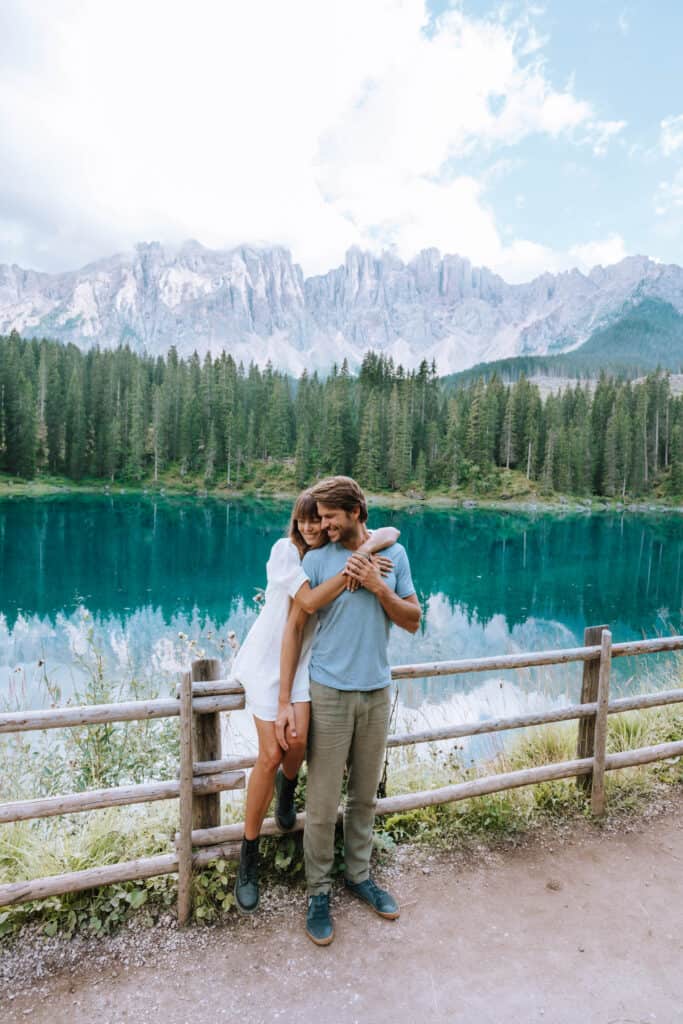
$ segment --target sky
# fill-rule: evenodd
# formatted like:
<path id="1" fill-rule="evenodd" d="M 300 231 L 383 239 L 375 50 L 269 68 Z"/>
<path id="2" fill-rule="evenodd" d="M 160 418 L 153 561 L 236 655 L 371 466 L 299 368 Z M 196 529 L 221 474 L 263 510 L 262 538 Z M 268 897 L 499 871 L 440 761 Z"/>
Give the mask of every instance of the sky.
<path id="1" fill-rule="evenodd" d="M 174 246 L 191 237 L 211 248 L 284 245 L 309 276 L 340 265 L 349 246 L 393 252 L 406 261 L 429 246 L 460 255 L 515 282 L 576 267 L 584 271 L 636 254 L 683 264 L 683 77 L 680 70 L 683 6 L 680 0 L 549 0 L 545 3 L 483 0 L 76 0 L 2 0 L 0 7 L 0 262 L 54 272 L 72 269 L 148 240 Z"/>

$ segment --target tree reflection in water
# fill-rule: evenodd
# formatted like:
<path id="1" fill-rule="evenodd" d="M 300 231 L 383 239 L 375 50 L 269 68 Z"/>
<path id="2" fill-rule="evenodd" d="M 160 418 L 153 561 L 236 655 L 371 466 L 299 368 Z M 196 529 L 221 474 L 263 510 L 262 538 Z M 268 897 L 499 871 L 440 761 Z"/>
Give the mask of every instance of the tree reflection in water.
<path id="1" fill-rule="evenodd" d="M 79 608 L 89 610 L 96 644 L 103 650 L 109 670 L 120 678 L 170 679 L 189 654 L 178 633 L 194 638 L 213 656 L 215 638 L 233 630 L 242 638 L 256 615 L 253 592 L 265 584 L 265 565 L 270 547 L 286 528 L 290 504 L 144 496 L 102 495 L 0 501 L 0 688 L 7 695 L 11 680 L 24 687 L 31 704 L 42 701 L 40 681 L 45 668 L 67 694 L 77 675 L 72 655 L 82 626 Z M 420 662 L 570 646 L 581 643 L 585 625 L 606 622 L 616 641 L 683 630 L 683 517 L 675 514 L 520 514 L 476 510 L 383 510 L 371 509 L 371 524 L 394 523 L 402 532 L 425 615 L 418 637 L 392 630 L 391 659 L 393 663 Z M 482 711 L 491 681 L 519 710 L 537 693 L 547 702 L 577 698 L 581 667 L 572 665 L 523 672 L 405 681 L 401 683 L 402 704 L 409 709 L 479 693 Z M 616 686 L 631 686 L 631 677 L 664 662 L 665 656 L 628 665 L 625 658 L 615 662 Z"/>

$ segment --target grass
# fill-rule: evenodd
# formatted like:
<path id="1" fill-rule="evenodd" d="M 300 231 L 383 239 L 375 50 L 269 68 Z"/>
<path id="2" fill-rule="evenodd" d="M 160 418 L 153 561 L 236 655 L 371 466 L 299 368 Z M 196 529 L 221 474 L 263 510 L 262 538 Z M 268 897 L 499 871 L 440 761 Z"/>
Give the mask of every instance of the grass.
<path id="1" fill-rule="evenodd" d="M 49 795 L 174 775 L 178 761 L 178 722 L 173 719 L 60 731 L 47 731 L 29 743 L 23 734 L 0 738 L 0 758 L 5 769 L 0 780 L 0 800 Z M 8 825 L 0 827 L 0 883 L 20 881 L 169 852 L 178 821 L 177 801 L 167 801 L 136 807 L 122 807 Z M 382 817 L 377 819 L 376 844 L 379 857 L 405 841 L 450 849 L 515 842 L 537 829 L 590 817 L 587 802 L 572 778 Z M 138 922 L 151 925 L 175 913 L 176 881 L 171 875 L 18 905 L 0 912 L 0 938 L 16 935 L 28 924 L 48 935 L 84 932 L 100 936 L 117 930 L 135 914 Z M 575 756 L 577 725 L 568 723 L 522 731 L 511 746 L 479 766 L 466 765 L 459 750 L 429 746 L 426 758 L 413 747 L 395 748 L 389 753 L 387 795 L 434 788 L 486 775 L 571 759 Z M 606 782 L 609 817 L 639 813 L 666 788 L 683 784 L 683 759 L 609 773 Z M 683 739 L 683 706 L 671 706 L 610 716 L 608 723 L 608 751 L 613 752 Z M 219 860 L 194 878 L 195 920 L 209 924 L 233 909 L 234 864 Z M 304 876 L 301 834 L 262 840 L 265 885 L 274 880 L 298 885 Z M 114 699 L 96 651 L 90 651 L 90 672 L 83 692 L 74 695 L 74 702 L 92 703 Z M 682 686 L 683 658 L 674 659 L 670 678 L 656 680 L 659 686 Z M 244 808 L 237 802 L 224 805 L 224 820 L 240 821 Z M 305 768 L 297 794 L 299 805 L 304 806 Z M 343 871 L 343 850 L 338 839 L 336 871 Z"/>
<path id="2" fill-rule="evenodd" d="M 84 478 L 76 482 L 66 477 L 41 473 L 29 481 L 0 472 L 0 497 L 19 496 L 37 497 L 65 493 L 159 493 L 221 497 L 269 497 L 291 499 L 299 493 L 293 459 L 256 463 L 250 476 L 238 486 L 229 487 L 224 480 L 206 481 L 202 474 L 181 476 L 176 470 L 170 469 L 161 473 L 156 481 L 150 475 L 143 478 L 111 481 L 99 478 Z M 533 503 L 545 508 L 581 505 L 589 509 L 592 503 L 614 507 L 623 505 L 618 499 L 595 495 L 567 495 L 542 489 L 538 481 L 527 480 L 525 474 L 515 470 L 496 469 L 487 477 L 470 486 L 451 487 L 441 486 L 424 489 L 411 485 L 401 492 L 388 490 L 378 491 L 368 496 L 371 501 L 399 506 L 412 505 L 417 501 L 440 506 L 457 506 L 464 500 L 475 500 L 478 504 L 511 507 Z M 626 503 L 635 502 L 668 507 L 681 504 L 682 498 L 669 495 L 660 489 L 639 497 L 627 496 Z"/>

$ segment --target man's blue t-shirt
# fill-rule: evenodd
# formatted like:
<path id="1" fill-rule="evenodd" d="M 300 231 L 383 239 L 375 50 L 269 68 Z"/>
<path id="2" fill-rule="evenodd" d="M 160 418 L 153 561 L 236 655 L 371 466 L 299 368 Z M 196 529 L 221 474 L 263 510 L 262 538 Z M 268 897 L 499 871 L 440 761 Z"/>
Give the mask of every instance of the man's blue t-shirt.
<path id="1" fill-rule="evenodd" d="M 376 596 L 362 588 L 353 592 L 345 591 L 337 598 L 318 612 L 318 624 L 313 643 L 310 667 L 310 678 L 321 684 L 340 690 L 374 690 L 390 685 L 391 676 L 387 653 L 390 621 Z M 337 543 L 329 543 L 323 547 L 306 552 L 302 566 L 313 588 L 341 571 L 353 552 Z M 402 545 L 395 544 L 380 553 L 393 561 L 394 569 L 383 581 L 403 599 L 415 593 L 407 555 Z"/>

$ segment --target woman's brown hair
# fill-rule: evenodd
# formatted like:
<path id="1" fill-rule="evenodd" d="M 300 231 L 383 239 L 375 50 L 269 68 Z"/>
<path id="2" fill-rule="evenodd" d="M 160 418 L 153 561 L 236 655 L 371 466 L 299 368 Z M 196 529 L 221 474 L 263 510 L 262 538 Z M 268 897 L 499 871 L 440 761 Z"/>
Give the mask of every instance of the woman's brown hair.
<path id="1" fill-rule="evenodd" d="M 297 548 L 301 557 L 307 552 L 308 546 L 301 533 L 298 524 L 299 520 L 319 520 L 320 518 L 317 508 L 316 500 L 313 496 L 311 489 L 302 491 L 296 500 L 292 512 L 288 532 L 288 537 Z"/>

